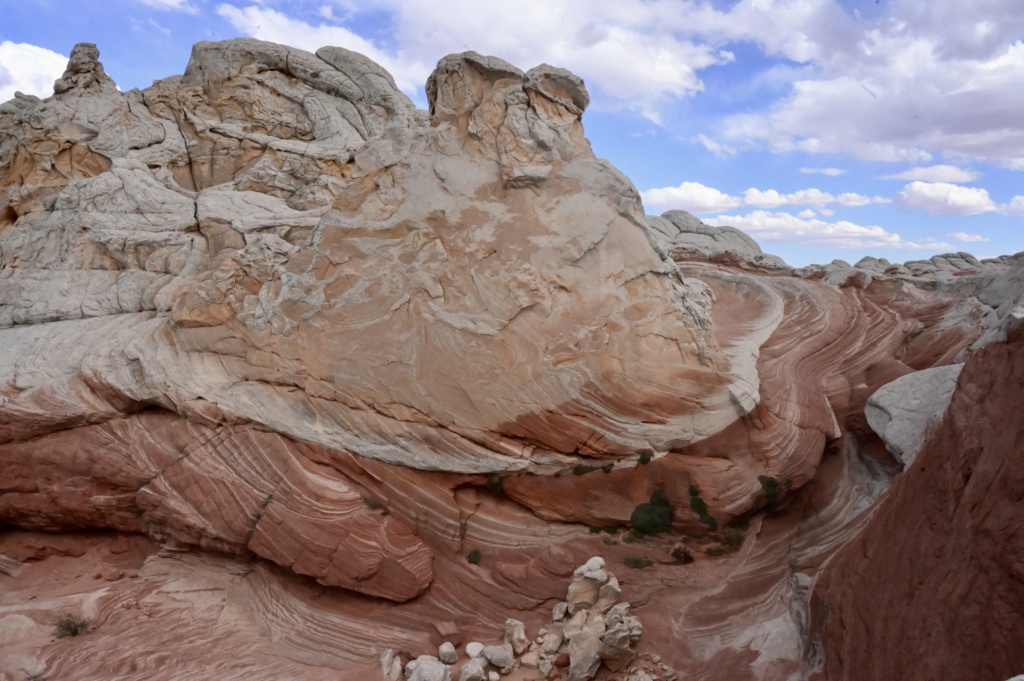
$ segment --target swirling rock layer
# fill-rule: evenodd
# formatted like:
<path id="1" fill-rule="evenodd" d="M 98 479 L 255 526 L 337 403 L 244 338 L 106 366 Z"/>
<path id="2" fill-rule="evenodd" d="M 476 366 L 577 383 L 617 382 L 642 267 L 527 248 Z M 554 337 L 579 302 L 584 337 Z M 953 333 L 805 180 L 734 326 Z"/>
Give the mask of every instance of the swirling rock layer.
<path id="1" fill-rule="evenodd" d="M 590 97 L 579 77 L 549 65 L 523 71 L 499 59 L 470 52 L 443 58 L 427 84 L 430 111 L 417 111 L 380 66 L 338 47 L 307 52 L 251 40 L 197 44 L 184 74 L 122 95 L 104 73 L 95 46 L 78 46 L 51 99 L 17 98 L 0 109 L 0 527 L 0 561 L 0 675 L 93 678 L 365 678 L 387 647 L 404 660 L 436 652 L 441 631 L 493 642 L 508 618 L 520 619 L 531 637 L 547 622 L 575 567 L 594 555 L 605 555 L 644 626 L 647 651 L 681 674 L 703 679 L 796 679 L 815 651 L 805 640 L 808 601 L 821 566 L 860 531 L 901 469 L 863 417 L 867 400 L 881 385 L 921 369 L 962 361 L 976 346 L 1005 340 L 1024 295 L 1019 259 L 979 262 L 958 254 L 896 269 L 876 260 L 791 271 L 739 232 L 708 228 L 682 214 L 645 217 L 635 188 L 608 163 L 594 158 L 580 122 Z M 671 509 L 671 531 L 646 538 L 618 532 L 659 491 Z M 63 611 L 81 613 L 96 626 L 74 642 L 48 638 Z M 116 644 L 136 651 L 132 658 L 98 654 Z"/>
<path id="2" fill-rule="evenodd" d="M 813 601 L 813 631 L 825 666 L 815 679 L 938 678 L 1007 679 L 1024 669 L 1024 654 L 1018 642 L 1024 616 L 1018 605 L 1023 597 L 1020 557 L 1024 551 L 1024 532 L 1020 524 L 1020 500 L 1024 494 L 1024 428 L 1018 414 L 1024 394 L 1024 336 L 1010 343 L 991 345 L 973 354 L 961 373 L 947 411 L 893 491 L 860 536 L 843 549 L 823 573 Z"/>

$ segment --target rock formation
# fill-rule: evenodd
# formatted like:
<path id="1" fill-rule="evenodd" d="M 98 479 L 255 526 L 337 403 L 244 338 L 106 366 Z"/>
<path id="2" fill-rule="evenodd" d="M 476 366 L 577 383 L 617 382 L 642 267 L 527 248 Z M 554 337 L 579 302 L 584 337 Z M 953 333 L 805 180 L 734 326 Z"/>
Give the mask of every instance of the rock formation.
<path id="1" fill-rule="evenodd" d="M 528 639 L 524 623 L 512 618 L 504 623 L 503 644 L 484 645 L 473 641 L 465 646 L 466 659 L 460 663 L 456 648 L 449 640 L 440 645 L 437 656 L 420 655 L 405 666 L 405 678 L 411 681 L 452 679 L 456 672 L 459 681 L 482 681 L 494 675 L 504 676 L 521 667 L 526 674 L 539 672 L 545 679 L 559 674 L 559 668 L 565 669 L 568 681 L 590 681 L 603 669 L 614 673 L 629 670 L 632 679 L 648 678 L 674 681 L 676 674 L 646 654 L 638 657 L 637 647 L 643 632 L 643 626 L 637 617 L 630 615 L 630 603 L 617 601 L 620 595 L 618 579 L 606 570 L 605 561 L 600 557 L 593 557 L 574 571 L 565 600 L 554 605 L 551 621 L 539 630 L 533 643 Z M 397 677 L 395 670 L 396 651 L 388 649 L 381 654 L 381 671 L 386 676 Z"/>
<path id="2" fill-rule="evenodd" d="M 78 45 L 51 99 L 20 96 L 0 106 L 0 524 L 1 676 L 179 679 L 210 672 L 247 679 L 400 677 L 477 681 L 507 671 L 529 678 L 635 678 L 794 679 L 839 650 L 824 622 L 821 648 L 806 639 L 809 601 L 840 604 L 832 623 L 861 616 L 847 609 L 860 595 L 814 584 L 833 553 L 871 538 L 909 488 L 929 445 L 901 472 L 942 404 L 910 405 L 899 396 L 952 365 L 1001 355 L 1024 312 L 1024 260 L 951 254 L 900 266 L 874 259 L 793 270 L 734 228 L 713 228 L 680 211 L 645 217 L 637 190 L 612 164 L 594 157 L 580 122 L 590 97 L 578 76 L 545 64 L 524 72 L 500 59 L 469 52 L 443 58 L 426 84 L 429 111 L 418 111 L 381 66 L 335 46 L 308 52 L 253 40 L 197 44 L 184 73 L 123 94 L 105 74 L 95 45 Z M 48 636 L 64 612 L 94 624 L 73 641 Z M 667 526 L 629 528 L 637 508 L 655 497 Z M 165 647 L 190 651 L 168 666 Z M 179 642 L 171 632 L 203 630 Z"/>
<path id="3" fill-rule="evenodd" d="M 912 680 L 943 678 L 1006 679 L 1024 669 L 1024 651 L 1019 644 L 1019 633 L 1024 627 L 1024 613 L 1019 606 L 1024 595 L 1020 558 L 1024 549 L 1024 530 L 1019 522 L 1020 500 L 1024 494 L 1024 422 L 1018 416 L 1024 393 L 1024 327 L 1011 331 L 1008 342 L 988 346 L 972 355 L 961 372 L 949 407 L 892 493 L 865 528 L 826 568 L 814 596 L 812 632 L 823 668 L 813 679 L 898 678 Z"/>

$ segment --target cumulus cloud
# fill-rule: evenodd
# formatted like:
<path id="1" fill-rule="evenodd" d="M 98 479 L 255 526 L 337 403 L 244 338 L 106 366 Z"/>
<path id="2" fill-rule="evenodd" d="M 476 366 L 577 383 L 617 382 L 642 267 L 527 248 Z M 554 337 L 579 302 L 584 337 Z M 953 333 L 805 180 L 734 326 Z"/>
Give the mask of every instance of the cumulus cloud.
<path id="1" fill-rule="evenodd" d="M 933 165 L 922 167 L 914 167 L 899 173 L 881 176 L 880 179 L 911 181 L 958 183 L 974 181 L 980 177 L 980 173 L 970 170 L 951 165 Z"/>
<path id="2" fill-rule="evenodd" d="M 939 215 L 973 215 L 997 210 L 997 206 L 986 190 L 982 188 L 966 187 L 949 183 L 915 181 L 906 185 L 897 198 L 899 203 L 905 207 L 923 210 L 929 213 Z"/>
<path id="3" fill-rule="evenodd" d="M 723 211 L 742 206 L 744 202 L 741 198 L 725 194 L 718 190 L 695 182 L 683 182 L 677 187 L 671 187 L 648 190 L 642 193 L 642 198 L 648 208 L 663 211 L 674 209 L 681 209 L 693 213 L 705 213 Z"/>
<path id="4" fill-rule="evenodd" d="M 926 164 L 937 156 L 988 160 L 1013 168 L 1024 167 L 1024 119 L 1019 114 L 1019 94 L 1024 88 L 1024 15 L 1017 0 L 928 0 L 890 0 L 866 18 L 845 11 L 843 0 L 738 0 L 721 9 L 700 0 L 522 0 L 516 3 L 483 3 L 476 0 L 451 0 L 440 13 L 434 0 L 379 0 L 363 3 L 341 0 L 285 17 L 304 5 L 253 0 L 240 6 L 220 5 L 220 13 L 243 33 L 315 48 L 331 42 L 364 52 L 395 73 L 405 91 L 418 93 L 424 76 L 443 54 L 471 49 L 498 55 L 525 69 L 542 61 L 575 70 L 599 96 L 597 105 L 629 108 L 662 123 L 669 103 L 704 91 L 703 70 L 744 58 L 754 80 L 788 68 L 792 87 L 786 96 L 727 119 L 720 129 L 697 138 L 712 152 L 726 156 L 748 147 L 847 154 L 861 159 Z M 372 42 L 355 34 L 352 22 L 366 14 L 383 27 Z M 732 47 L 744 43 L 756 45 L 771 61 L 761 64 Z M 188 0 L 138 0 L 168 9 L 190 9 Z M 921 181 L 967 181 L 923 175 Z"/>
<path id="5" fill-rule="evenodd" d="M 970 234 L 963 232 L 955 232 L 947 235 L 962 242 L 987 242 L 991 240 L 985 236 L 974 234 Z"/>
<path id="6" fill-rule="evenodd" d="M 746 141 L 756 140 L 776 150 L 841 153 L 868 160 L 928 163 L 935 155 L 988 160 L 1010 166 L 1024 162 L 1024 122 L 1019 115 L 1019 93 L 1024 85 L 1024 14 L 1014 0 L 988 0 L 980 4 L 953 0 L 932 0 L 924 6 L 913 0 L 895 0 L 878 20 L 849 22 L 834 19 L 839 30 L 834 41 L 822 42 L 810 34 L 806 62 L 815 68 L 811 75 L 795 82 L 791 93 L 762 110 L 731 117 L 725 126 L 728 138 Z M 808 5 L 833 5 L 832 0 L 805 0 Z"/>
<path id="7" fill-rule="evenodd" d="M 63 74 L 69 58 L 39 46 L 23 43 L 15 43 L 3 40 L 0 44 L 0 103 L 10 100 L 17 91 L 45 98 L 53 95 L 53 82 Z"/>
<path id="8" fill-rule="evenodd" d="M 906 241 L 896 234 L 874 225 L 866 226 L 847 221 L 828 222 L 817 218 L 806 218 L 783 212 L 756 210 L 746 215 L 722 215 L 704 220 L 709 224 L 720 226 L 727 225 L 737 227 L 759 242 L 774 243 L 788 243 L 843 248 L 893 248 L 911 250 L 949 250 L 953 247 L 947 243 L 931 239 L 920 241 Z"/>
<path id="9" fill-rule="evenodd" d="M 669 0 L 608 2 L 593 3 L 582 0 L 526 0 L 516 3 L 482 3 L 475 0 L 451 0 L 440 13 L 434 0 L 381 0 L 370 4 L 342 3 L 348 15 L 340 19 L 332 13 L 320 13 L 310 23 L 257 3 L 241 8 L 222 3 L 217 11 L 244 34 L 312 49 L 331 43 L 360 51 L 382 64 L 398 78 L 402 72 L 406 84 L 415 81 L 417 93 L 436 61 L 445 54 L 469 50 L 498 55 L 525 70 L 545 61 L 574 71 L 585 79 L 589 87 L 602 91 L 604 101 L 635 110 L 660 123 L 664 102 L 700 92 L 704 86 L 697 72 L 710 66 L 728 63 L 736 57 L 712 42 L 689 39 L 661 23 L 662 15 L 671 15 Z M 358 36 L 343 23 L 363 11 L 386 15 L 387 42 L 373 43 Z M 699 10 L 697 4 L 688 1 L 677 6 L 685 14 Z"/>
<path id="10" fill-rule="evenodd" d="M 732 196 L 715 189 L 696 182 L 685 182 L 677 187 L 658 188 L 642 192 L 642 197 L 647 207 L 661 210 L 680 209 L 693 213 L 710 213 L 746 206 L 765 208 L 777 208 L 787 206 L 814 206 L 824 213 L 821 207 L 832 204 L 848 207 L 856 207 L 876 203 L 889 203 L 890 199 L 879 197 L 870 197 L 854 193 L 834 195 L 815 188 L 802 189 L 791 193 L 782 193 L 774 189 L 762 190 L 754 188 L 747 189 L 742 196 Z"/>

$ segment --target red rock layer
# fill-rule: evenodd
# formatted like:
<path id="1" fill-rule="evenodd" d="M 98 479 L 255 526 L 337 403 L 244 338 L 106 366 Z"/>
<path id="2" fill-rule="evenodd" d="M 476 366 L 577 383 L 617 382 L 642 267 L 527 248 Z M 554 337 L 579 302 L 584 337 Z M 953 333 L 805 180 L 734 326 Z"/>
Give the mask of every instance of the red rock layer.
<path id="1" fill-rule="evenodd" d="M 247 426 L 208 427 L 159 410 L 150 410 L 134 416 L 0 446 L 0 518 L 25 528 L 51 531 L 102 528 L 148 533 L 152 537 L 236 555 L 256 554 L 333 586 L 342 586 L 394 600 L 406 600 L 420 594 L 432 580 L 432 552 L 398 520 L 368 506 L 362 495 L 339 471 L 313 462 L 309 446 Z"/>
<path id="2" fill-rule="evenodd" d="M 880 507 L 862 534 L 844 548 L 826 568 L 813 594 L 811 637 L 817 644 L 811 655 L 820 656 L 825 666 L 814 678 L 831 681 L 892 679 L 928 681 L 939 678 L 1001 681 L 1024 671 L 1024 651 L 1019 634 L 1024 630 L 1024 527 L 1021 523 L 1021 501 L 1024 497 L 1024 423 L 1019 414 L 1024 395 L 1024 338 L 1011 343 L 990 345 L 973 354 L 962 371 L 948 411 L 911 466 Z"/>

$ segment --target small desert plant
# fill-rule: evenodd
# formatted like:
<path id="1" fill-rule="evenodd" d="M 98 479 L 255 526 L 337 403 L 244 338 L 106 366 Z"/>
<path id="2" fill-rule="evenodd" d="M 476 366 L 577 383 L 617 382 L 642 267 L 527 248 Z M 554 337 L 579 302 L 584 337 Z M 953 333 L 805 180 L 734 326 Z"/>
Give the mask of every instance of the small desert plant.
<path id="1" fill-rule="evenodd" d="M 644 452 L 639 455 L 638 463 L 642 465 L 647 465 L 652 461 L 653 457 L 650 452 Z"/>
<path id="2" fill-rule="evenodd" d="M 671 528 L 672 516 L 672 510 L 664 491 L 658 490 L 651 495 L 649 503 L 640 504 L 636 507 L 631 515 L 630 521 L 636 532 L 642 535 L 655 535 L 667 531 Z"/>
<path id="3" fill-rule="evenodd" d="M 758 480 L 762 487 L 767 499 L 767 506 L 770 510 L 774 510 L 777 506 L 782 497 L 782 493 L 779 480 L 774 476 L 758 476 Z"/>
<path id="4" fill-rule="evenodd" d="M 600 469 L 602 467 L 582 464 L 578 464 L 573 466 L 571 470 L 574 475 L 584 475 L 595 471 Z"/>
<path id="5" fill-rule="evenodd" d="M 487 478 L 486 487 L 487 491 L 494 496 L 499 497 L 502 495 L 503 489 L 503 482 L 501 477 L 496 475 L 492 475 Z"/>
<path id="6" fill-rule="evenodd" d="M 623 562 L 628 567 L 634 569 L 642 569 L 654 566 L 654 561 L 649 559 L 640 557 L 626 557 Z"/>
<path id="7" fill-rule="evenodd" d="M 65 615 L 58 620 L 55 627 L 55 633 L 58 638 L 74 637 L 87 632 L 89 629 L 90 623 L 88 619 L 76 616 L 69 615 Z"/>
<path id="8" fill-rule="evenodd" d="M 477 565 L 481 562 L 482 556 L 481 552 L 477 549 L 473 549 L 466 557 L 467 561 L 471 564 Z"/>
<path id="9" fill-rule="evenodd" d="M 694 562 L 694 558 L 689 549 L 683 546 L 676 546 L 671 553 L 671 557 L 675 560 L 683 564 L 688 564 Z"/>
<path id="10" fill-rule="evenodd" d="M 706 503 L 700 496 L 699 490 L 696 486 L 691 484 L 689 487 L 690 501 L 691 508 L 697 515 L 700 521 L 706 525 L 712 531 L 717 530 L 717 522 L 714 517 L 709 514 L 709 510 Z"/>

